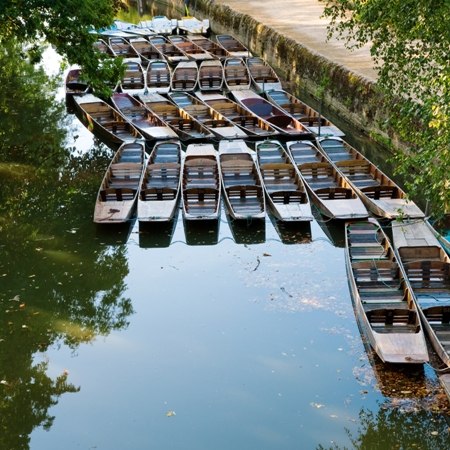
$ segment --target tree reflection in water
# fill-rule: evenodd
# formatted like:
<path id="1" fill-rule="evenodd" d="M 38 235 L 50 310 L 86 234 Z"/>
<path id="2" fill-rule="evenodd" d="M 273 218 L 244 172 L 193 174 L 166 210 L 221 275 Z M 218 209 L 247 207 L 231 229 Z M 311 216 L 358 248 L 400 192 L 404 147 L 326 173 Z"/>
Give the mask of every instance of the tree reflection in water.
<path id="1" fill-rule="evenodd" d="M 69 374 L 64 372 L 54 378 L 47 374 L 48 362 L 36 363 L 35 356 L 62 342 L 74 349 L 82 342 L 88 342 L 98 335 L 105 335 L 113 330 L 125 328 L 133 311 L 131 300 L 123 295 L 126 289 L 124 279 L 128 272 L 127 257 L 124 245 L 108 246 L 97 236 L 91 219 L 93 202 L 101 175 L 108 162 L 111 151 L 97 144 L 87 153 L 78 155 L 67 147 L 64 105 L 54 99 L 54 82 L 20 56 L 22 51 L 13 43 L 8 43 L 0 53 L 0 114 L 0 238 L 0 449 L 27 449 L 32 429 L 41 426 L 49 430 L 54 419 L 49 412 L 63 393 L 76 392 L 80 389 L 69 382 Z"/>

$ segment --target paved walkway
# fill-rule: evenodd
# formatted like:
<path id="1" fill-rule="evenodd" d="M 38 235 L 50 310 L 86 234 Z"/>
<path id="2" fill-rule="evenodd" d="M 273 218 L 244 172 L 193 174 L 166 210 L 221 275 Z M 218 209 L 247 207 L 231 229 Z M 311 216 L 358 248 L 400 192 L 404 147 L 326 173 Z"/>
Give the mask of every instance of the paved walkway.
<path id="1" fill-rule="evenodd" d="M 304 45 L 311 51 L 319 54 L 370 80 L 376 80 L 376 75 L 368 46 L 351 52 L 345 48 L 343 42 L 333 39 L 328 42 L 326 41 L 328 20 L 321 17 L 325 3 L 315 0 L 215 0 L 217 4 L 224 4 L 236 11 L 247 15 Z"/>

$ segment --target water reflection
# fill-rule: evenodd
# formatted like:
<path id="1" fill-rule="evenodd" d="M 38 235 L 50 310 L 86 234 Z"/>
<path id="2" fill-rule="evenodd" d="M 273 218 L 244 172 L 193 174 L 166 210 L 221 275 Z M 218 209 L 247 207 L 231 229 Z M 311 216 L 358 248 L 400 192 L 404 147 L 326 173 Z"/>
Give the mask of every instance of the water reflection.
<path id="1" fill-rule="evenodd" d="M 193 246 L 216 245 L 218 242 L 219 231 L 220 225 L 220 220 L 216 221 L 214 220 L 212 221 L 207 221 L 199 223 L 192 221 L 184 221 L 184 226 L 186 242 L 189 245 Z"/>
<path id="2" fill-rule="evenodd" d="M 265 219 L 261 220 L 254 220 L 250 222 L 240 221 L 233 220 L 227 213 L 227 221 L 231 231 L 234 240 L 236 244 L 253 244 L 264 243 L 266 238 L 266 226 Z"/>
<path id="3" fill-rule="evenodd" d="M 79 387 L 70 384 L 69 375 L 65 370 L 54 378 L 47 374 L 48 365 L 46 361 L 36 363 L 37 356 L 62 343 L 75 350 L 83 342 L 90 342 L 96 335 L 105 335 L 114 330 L 126 328 L 133 310 L 130 299 L 124 296 L 126 289 L 124 279 L 128 272 L 126 249 L 122 246 L 110 246 L 104 234 L 96 240 L 96 230 L 91 221 L 93 200 L 98 187 L 98 178 L 109 158 L 109 152 L 96 145 L 82 155 L 74 153 L 64 144 L 68 141 L 64 110 L 59 102 L 48 98 L 48 86 L 44 83 L 33 83 L 35 79 L 43 81 L 43 73 L 35 73 L 30 65 L 21 83 L 33 85 L 33 92 L 16 86 L 20 95 L 11 95 L 14 100 L 20 99 L 20 116 L 26 124 L 23 134 L 29 143 L 36 143 L 33 154 L 15 150 L 18 129 L 3 121 L 1 125 L 4 138 L 0 150 L 3 160 L 10 160 L 8 166 L 3 165 L 0 190 L 0 246 L 2 257 L 0 261 L 0 430 L 0 449 L 28 449 L 30 433 L 37 427 L 50 428 L 54 419 L 48 409 L 57 404 L 61 394 L 78 392 Z M 45 98 L 39 105 L 39 114 L 36 114 L 34 100 Z M 122 237 L 114 231 L 114 245 Z M 38 148 L 45 140 L 49 146 Z M 126 241 L 125 232 L 121 244 Z M 11 62 L 20 66 L 22 62 Z"/>
<path id="4" fill-rule="evenodd" d="M 310 243 L 312 239 L 311 226 L 310 222 L 290 223 L 285 223 L 278 221 L 272 216 L 270 214 L 270 219 L 281 240 L 282 244 L 305 244 Z"/>
<path id="5" fill-rule="evenodd" d="M 152 223 L 148 222 L 139 224 L 139 247 L 144 248 L 160 248 L 169 247 L 171 243 L 175 229 L 177 225 L 179 216 L 179 209 L 178 209 L 172 221 L 165 223 Z"/>
<path id="6" fill-rule="evenodd" d="M 345 225 L 344 221 L 340 220 L 331 220 L 320 214 L 319 210 L 313 205 L 312 211 L 316 221 L 320 226 L 323 231 L 330 241 L 335 247 L 344 248 L 345 246 Z"/>

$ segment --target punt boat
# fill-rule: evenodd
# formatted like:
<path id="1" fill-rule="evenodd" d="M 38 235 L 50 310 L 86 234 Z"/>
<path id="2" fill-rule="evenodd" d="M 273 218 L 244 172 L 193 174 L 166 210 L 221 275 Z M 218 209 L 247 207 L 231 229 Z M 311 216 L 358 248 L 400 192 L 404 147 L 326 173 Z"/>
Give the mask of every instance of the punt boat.
<path id="1" fill-rule="evenodd" d="M 188 61 L 189 59 L 187 55 L 176 47 L 164 36 L 155 36 L 149 38 L 149 42 L 154 46 L 156 50 L 160 52 L 164 59 L 166 59 L 169 63 L 173 64 L 177 64 L 181 61 Z"/>
<path id="2" fill-rule="evenodd" d="M 123 223 L 128 221 L 134 213 L 139 189 L 143 178 L 145 163 L 145 141 L 124 142 L 117 151 L 112 160 L 105 174 L 98 192 L 95 204 L 94 213 L 94 222 L 101 224 Z"/>
<path id="3" fill-rule="evenodd" d="M 297 168 L 287 152 L 280 142 L 275 140 L 268 140 L 256 142 L 255 147 L 258 163 L 262 176 L 264 189 L 266 194 L 267 203 L 276 219 L 281 222 L 299 222 L 312 221 L 313 217 L 310 203 L 304 182 Z"/>
<path id="4" fill-rule="evenodd" d="M 185 157 L 182 164 L 182 195 L 183 217 L 185 221 L 190 222 L 194 221 L 211 222 L 211 221 L 218 222 L 220 215 L 221 191 L 221 184 L 218 153 L 212 144 L 189 144 L 186 149 Z"/>
<path id="5" fill-rule="evenodd" d="M 226 50 L 216 42 L 206 37 L 199 35 L 192 35 L 187 37 L 194 43 L 203 49 L 208 52 L 215 58 L 220 60 L 224 60 L 225 58 L 230 56 L 229 52 Z"/>
<path id="6" fill-rule="evenodd" d="M 339 128 L 318 112 L 293 95 L 281 89 L 275 89 L 270 91 L 266 90 L 264 94 L 268 101 L 282 109 L 286 113 L 292 116 L 298 120 L 311 132 L 320 137 L 323 136 L 337 136 L 341 137 L 345 135 Z"/>
<path id="7" fill-rule="evenodd" d="M 250 74 L 248 68 L 245 63 L 243 58 L 234 57 L 230 57 L 225 59 L 223 66 L 224 80 L 225 86 L 229 91 L 240 90 L 246 90 L 250 89 L 251 81 Z"/>
<path id="8" fill-rule="evenodd" d="M 131 95 L 136 95 L 140 93 L 144 93 L 147 89 L 146 84 L 146 73 L 140 62 L 141 60 L 137 58 L 125 58 L 123 62 L 125 69 L 124 75 L 117 85 L 116 90 L 117 91 L 130 94 Z"/>
<path id="9" fill-rule="evenodd" d="M 185 36 L 171 36 L 168 38 L 171 43 L 181 51 L 187 55 L 190 60 L 197 61 L 210 60 L 214 57 L 208 52 L 190 40 Z"/>
<path id="10" fill-rule="evenodd" d="M 173 141 L 157 142 L 150 153 L 140 188 L 137 207 L 137 218 L 140 223 L 153 222 L 169 222 L 173 219 L 177 210 L 181 187 L 181 166 L 183 151 L 182 153 L 180 141 L 174 140 Z"/>
<path id="11" fill-rule="evenodd" d="M 146 74 L 147 93 L 157 93 L 164 94 L 169 92 L 171 84 L 172 76 L 172 71 L 169 64 L 166 60 L 162 59 L 155 59 L 148 62 Z"/>
<path id="12" fill-rule="evenodd" d="M 352 186 L 360 197 L 368 209 L 376 216 L 388 219 L 395 219 L 400 217 L 413 218 L 423 218 L 424 214 L 416 204 L 408 198 L 405 192 L 392 180 L 363 155 L 339 137 L 325 137 L 317 139 L 318 145 L 327 157 L 344 176 Z"/>
<path id="13" fill-rule="evenodd" d="M 355 313 L 365 332 L 371 345 L 382 361 L 387 363 L 420 364 L 429 361 L 428 352 L 418 310 L 415 302 L 413 293 L 401 264 L 398 260 L 393 248 L 384 232 L 376 220 L 368 218 L 368 221 L 350 222 L 346 223 L 346 245 L 345 250 L 346 266 L 349 285 L 355 308 Z"/>
<path id="14" fill-rule="evenodd" d="M 237 138 L 246 138 L 248 137 L 247 133 L 231 121 L 213 109 L 201 100 L 193 96 L 186 92 L 172 92 L 167 95 L 177 106 L 181 108 L 185 116 L 199 122 L 205 127 L 214 135 L 220 138 L 226 138 L 230 139 Z"/>
<path id="15" fill-rule="evenodd" d="M 363 219 L 368 218 L 369 214 L 362 201 L 351 186 L 340 173 L 326 158 L 315 145 L 313 142 L 305 140 L 287 142 L 286 145 L 290 155 L 297 166 L 302 176 L 307 188 L 311 199 L 323 215 L 331 219 L 348 219 Z"/>
<path id="16" fill-rule="evenodd" d="M 114 93 L 111 97 L 111 102 L 116 109 L 131 123 L 141 132 L 144 137 L 150 140 L 178 139 L 178 135 L 166 124 L 157 116 L 145 107 L 139 100 L 127 93 Z"/>
<path id="17" fill-rule="evenodd" d="M 230 216 L 233 220 L 244 220 L 248 222 L 253 220 L 264 219 L 266 215 L 265 197 L 262 182 L 262 178 L 256 160 L 256 155 L 254 151 L 250 149 L 243 140 L 221 140 L 219 144 L 219 154 L 221 175 L 224 201 Z"/>
<path id="18" fill-rule="evenodd" d="M 248 48 L 244 46 L 244 44 L 231 35 L 223 34 L 221 35 L 216 35 L 216 39 L 217 43 L 225 49 L 230 55 L 234 57 L 238 57 L 242 58 L 252 56 L 252 55 Z"/>
<path id="19" fill-rule="evenodd" d="M 101 99 L 92 94 L 86 94 L 82 96 L 74 96 L 74 104 L 77 115 L 83 124 L 100 139 L 107 145 L 111 145 L 117 149 L 120 145 L 127 141 L 133 141 L 137 139 L 144 139 L 143 135 L 127 120 L 117 110 Z"/>
<path id="20" fill-rule="evenodd" d="M 248 89 L 243 90 L 232 90 L 231 93 L 233 97 L 237 102 L 250 111 L 272 125 L 274 128 L 284 135 L 295 136 L 306 139 L 312 138 L 313 134 L 300 122 L 292 116 L 285 113 L 282 109 L 271 103 L 253 91 Z"/>
<path id="21" fill-rule="evenodd" d="M 259 57 L 248 57 L 245 61 L 250 73 L 252 86 L 256 91 L 256 92 L 260 93 L 277 89 L 282 89 L 282 85 L 280 79 L 273 68 L 265 61 Z"/>
<path id="22" fill-rule="evenodd" d="M 197 88 L 198 72 L 198 67 L 196 61 L 183 61 L 179 62 L 173 71 L 171 83 L 171 91 L 181 91 L 186 92 L 193 91 Z"/>
<path id="23" fill-rule="evenodd" d="M 224 73 L 222 64 L 220 60 L 215 59 L 213 60 L 206 60 L 201 62 L 199 67 L 198 76 L 198 88 L 202 91 L 220 91 L 223 89 L 224 81 Z"/>

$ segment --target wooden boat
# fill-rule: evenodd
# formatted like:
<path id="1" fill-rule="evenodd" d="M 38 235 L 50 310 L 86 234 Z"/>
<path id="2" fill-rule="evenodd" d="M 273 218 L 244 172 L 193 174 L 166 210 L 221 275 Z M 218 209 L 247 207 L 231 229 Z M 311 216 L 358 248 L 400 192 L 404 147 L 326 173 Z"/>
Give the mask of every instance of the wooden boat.
<path id="1" fill-rule="evenodd" d="M 224 200 L 230 216 L 233 220 L 245 220 L 246 222 L 265 218 L 266 214 L 265 197 L 262 185 L 262 178 L 256 160 L 256 153 L 250 149 L 243 140 L 221 140 L 219 143 L 219 150 L 220 167 Z"/>
<path id="2" fill-rule="evenodd" d="M 162 59 L 155 59 L 148 62 L 146 74 L 147 93 L 159 93 L 163 94 L 169 92 L 171 84 L 172 76 L 172 72 L 168 62 Z"/>
<path id="3" fill-rule="evenodd" d="M 198 88 L 202 91 L 221 91 L 223 87 L 224 83 L 224 75 L 222 63 L 216 59 L 214 60 L 208 60 L 202 61 L 199 67 L 198 76 Z"/>
<path id="4" fill-rule="evenodd" d="M 104 142 L 117 148 L 126 141 L 133 141 L 137 139 L 144 139 L 141 133 L 115 109 L 104 101 L 92 94 L 84 94 L 86 95 L 74 97 L 74 103 L 78 116 L 84 125 Z"/>
<path id="5" fill-rule="evenodd" d="M 210 53 L 206 51 L 184 36 L 170 36 L 168 38 L 171 43 L 181 51 L 186 54 L 189 59 L 195 61 L 211 60 L 213 57 Z"/>
<path id="6" fill-rule="evenodd" d="M 216 35 L 216 39 L 217 43 L 225 49 L 231 56 L 243 58 L 252 56 L 252 55 L 248 48 L 244 46 L 242 42 L 238 41 L 234 36 L 223 34 L 225 35 Z"/>
<path id="7" fill-rule="evenodd" d="M 150 140 L 155 140 L 159 139 L 163 140 L 168 139 L 177 139 L 178 135 L 166 124 L 162 120 L 149 110 L 138 100 L 129 94 L 125 93 L 114 93 L 111 98 L 111 102 L 116 109 L 131 123 L 141 132 L 144 137 Z"/>
<path id="8" fill-rule="evenodd" d="M 167 95 L 177 106 L 181 108 L 183 112 L 183 116 L 198 121 L 214 135 L 220 138 L 226 138 L 230 139 L 237 138 L 247 138 L 248 136 L 244 131 L 222 115 L 210 107 L 202 101 L 186 92 L 172 92 Z"/>
<path id="9" fill-rule="evenodd" d="M 444 370 L 438 372 L 439 378 L 450 398 L 450 258 L 443 249 L 432 231 L 424 220 L 416 220 L 412 221 L 392 221 L 392 231 L 394 246 L 403 265 L 418 306 L 424 328 L 434 349 L 445 366 Z"/>
<path id="10" fill-rule="evenodd" d="M 118 57 L 129 58 L 136 58 L 140 60 L 140 56 L 127 39 L 120 37 L 108 37 L 108 43 L 112 51 L 114 56 Z"/>
<path id="11" fill-rule="evenodd" d="M 145 142 L 141 141 L 123 143 L 113 158 L 106 172 L 97 195 L 94 212 L 94 222 L 102 224 L 121 223 L 127 222 L 132 216 L 135 209 L 139 188 L 141 184 L 144 172 L 145 162 Z"/>
<path id="12" fill-rule="evenodd" d="M 181 61 L 175 68 L 172 75 L 171 86 L 172 91 L 193 91 L 197 88 L 198 72 L 198 67 L 196 61 Z"/>
<path id="13" fill-rule="evenodd" d="M 124 75 L 118 84 L 115 90 L 132 95 L 136 95 L 140 93 L 144 93 L 147 89 L 146 82 L 146 74 L 138 58 L 125 58 L 123 62 L 125 69 Z"/>
<path id="14" fill-rule="evenodd" d="M 79 95 L 83 95 L 90 92 L 90 87 L 87 81 L 83 79 L 83 73 L 82 69 L 78 66 L 72 66 L 68 71 L 66 75 L 65 82 L 65 90 L 66 96 Z"/>
<path id="15" fill-rule="evenodd" d="M 230 57 L 225 59 L 223 67 L 224 79 L 226 89 L 231 91 L 238 90 L 250 90 L 251 81 L 250 74 L 247 66 L 242 58 Z"/>
<path id="16" fill-rule="evenodd" d="M 297 222 L 312 221 L 313 217 L 310 204 L 305 185 L 298 170 L 292 161 L 289 155 L 280 142 L 275 140 L 258 141 L 255 145 L 259 167 L 262 175 L 264 188 L 266 195 L 267 203 L 271 209 L 274 216 L 278 221 L 285 222 Z"/>
<path id="17" fill-rule="evenodd" d="M 139 193 L 137 208 L 137 215 L 139 223 L 150 222 L 167 222 L 173 219 L 177 210 L 178 202 L 180 197 L 181 179 L 181 167 L 182 155 L 181 146 L 179 141 L 156 142 L 148 160 Z"/>
<path id="18" fill-rule="evenodd" d="M 267 122 L 263 120 L 239 104 L 219 93 L 206 93 L 196 92 L 196 96 L 217 112 L 233 122 L 250 136 L 257 136 L 262 137 L 279 135 L 278 131 Z"/>
<path id="19" fill-rule="evenodd" d="M 140 57 L 143 65 L 148 66 L 149 62 L 155 60 L 159 60 L 164 59 L 162 53 L 155 48 L 147 39 L 141 38 L 134 38 L 129 41 L 131 46 L 133 47 L 136 52 Z"/>
<path id="20" fill-rule="evenodd" d="M 199 35 L 192 35 L 188 36 L 189 40 L 209 53 L 216 59 L 223 60 L 227 57 L 231 56 L 227 50 L 226 50 L 216 42 L 206 37 Z"/>
<path id="21" fill-rule="evenodd" d="M 178 34 L 201 35 L 208 35 L 210 32 L 210 26 L 209 19 L 200 20 L 195 17 L 189 16 L 185 16 L 179 19 L 177 23 L 178 29 Z"/>
<path id="22" fill-rule="evenodd" d="M 153 93 L 138 96 L 139 100 L 152 112 L 157 116 L 167 125 L 172 128 L 183 141 L 211 139 L 213 136 L 209 130 L 196 120 L 188 117 L 184 114 L 180 108 L 159 94 Z"/>
<path id="23" fill-rule="evenodd" d="M 282 89 L 282 85 L 280 79 L 273 68 L 265 61 L 259 57 L 248 57 L 245 61 L 250 73 L 251 81 L 252 85 L 256 92 L 260 93 L 277 89 Z"/>
<path id="24" fill-rule="evenodd" d="M 170 35 L 175 34 L 177 27 L 177 19 L 170 19 L 163 15 L 155 15 L 152 19 L 139 22 L 140 25 L 150 29 L 156 34 L 161 35 Z"/>
<path id="25" fill-rule="evenodd" d="M 115 56 L 111 48 L 107 42 L 102 39 L 98 39 L 94 42 L 93 46 L 98 52 L 106 54 L 112 57 L 114 57 Z"/>
<path id="26" fill-rule="evenodd" d="M 313 137 L 312 133 L 305 128 L 298 120 L 284 112 L 283 110 L 272 104 L 253 91 L 247 89 L 245 90 L 232 90 L 231 92 L 234 99 L 241 105 L 267 122 L 280 133 L 291 136 L 296 136 L 300 138 L 309 139 Z"/>
<path id="27" fill-rule="evenodd" d="M 181 51 L 170 42 L 166 37 L 162 36 L 155 36 L 149 38 L 149 42 L 160 52 L 164 59 L 166 59 L 169 63 L 173 64 L 177 64 L 181 61 L 188 61 L 189 59 L 187 55 Z"/>
<path id="28" fill-rule="evenodd" d="M 346 224 L 346 266 L 349 285 L 354 303 L 356 315 L 368 337 L 370 344 L 382 361 L 387 363 L 418 364 L 428 362 L 428 354 L 424 334 L 414 296 L 407 280 L 402 266 L 397 259 L 393 248 L 384 232 L 375 219 L 369 219 L 368 221 L 350 222 Z"/>
<path id="29" fill-rule="evenodd" d="M 352 186 L 370 211 L 377 216 L 392 219 L 401 217 L 410 218 L 423 218 L 424 214 L 414 202 L 408 199 L 406 193 L 392 180 L 359 152 L 339 137 L 324 137 L 317 140 L 319 146 L 323 152 L 327 157 L 344 176 Z"/>
<path id="30" fill-rule="evenodd" d="M 212 144 L 191 144 L 187 146 L 184 160 L 182 164 L 182 194 L 183 216 L 186 222 L 197 221 L 218 221 L 220 216 L 221 188 L 218 153 Z"/>
<path id="31" fill-rule="evenodd" d="M 331 219 L 361 219 L 368 218 L 368 212 L 363 203 L 352 187 L 311 141 L 304 140 L 300 141 L 291 141 L 286 143 L 287 148 L 294 162 L 297 166 L 302 176 L 308 190 L 311 199 L 316 205 L 322 214 Z"/>
<path id="32" fill-rule="evenodd" d="M 344 133 L 335 125 L 312 108 L 293 95 L 279 88 L 271 91 L 266 90 L 265 95 L 268 101 L 282 109 L 286 113 L 292 116 L 298 120 L 311 132 L 318 136 L 344 136 Z"/>

